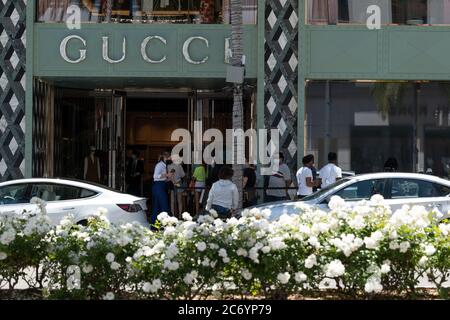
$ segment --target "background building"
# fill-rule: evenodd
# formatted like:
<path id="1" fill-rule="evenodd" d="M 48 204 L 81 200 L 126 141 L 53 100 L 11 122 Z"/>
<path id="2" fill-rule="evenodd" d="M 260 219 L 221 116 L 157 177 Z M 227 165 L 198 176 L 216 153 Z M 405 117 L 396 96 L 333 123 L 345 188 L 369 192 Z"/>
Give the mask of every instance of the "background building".
<path id="1" fill-rule="evenodd" d="M 101 158 L 104 183 L 118 188 L 123 181 L 125 152 L 136 148 L 141 151 L 149 175 L 157 153 L 173 144 L 168 135 L 174 128 L 192 129 L 193 121 L 203 119 L 204 129 L 216 127 L 222 130 L 231 126 L 231 90 L 225 79 L 228 55 L 227 39 L 230 35 L 229 0 L 200 0 L 178 1 L 167 0 L 113 1 L 111 9 L 103 0 L 70 1 L 66 0 L 1 0 L 0 5 L 0 180 L 34 176 L 62 176 L 81 177 L 83 159 L 91 145 L 95 145 Z M 246 57 L 245 128 L 280 128 L 282 150 L 291 169 L 295 171 L 305 153 L 314 153 L 318 166 L 325 164 L 328 151 L 336 151 L 343 169 L 359 172 L 380 171 L 387 157 L 396 157 L 403 171 L 429 171 L 449 177 L 450 149 L 448 141 L 450 130 L 449 100 L 450 84 L 450 1 L 444 0 L 266 0 L 243 0 L 244 18 L 244 49 Z M 70 29 L 65 25 L 67 8 L 71 3 L 81 6 L 82 29 Z M 369 30 L 366 25 L 367 6 L 377 4 L 381 10 L 381 30 Z"/>

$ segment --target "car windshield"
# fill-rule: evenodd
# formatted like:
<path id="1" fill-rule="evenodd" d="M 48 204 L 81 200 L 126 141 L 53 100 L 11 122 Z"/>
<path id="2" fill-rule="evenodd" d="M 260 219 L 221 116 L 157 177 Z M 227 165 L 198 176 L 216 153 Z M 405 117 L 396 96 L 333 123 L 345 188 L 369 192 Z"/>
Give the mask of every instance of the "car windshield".
<path id="1" fill-rule="evenodd" d="M 351 178 L 343 178 L 328 186 L 324 188 L 319 190 L 312 194 L 303 198 L 302 201 L 309 201 L 314 200 L 319 198 L 323 195 L 325 194 L 332 189 L 347 182 L 351 180 Z"/>

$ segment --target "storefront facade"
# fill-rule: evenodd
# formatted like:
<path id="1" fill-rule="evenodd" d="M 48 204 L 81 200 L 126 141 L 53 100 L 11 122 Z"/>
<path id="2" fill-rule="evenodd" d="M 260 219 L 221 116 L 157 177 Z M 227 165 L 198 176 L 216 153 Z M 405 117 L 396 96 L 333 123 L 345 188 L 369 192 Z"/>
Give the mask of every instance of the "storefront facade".
<path id="1" fill-rule="evenodd" d="M 446 141 L 450 130 L 449 101 L 446 89 L 450 80 L 450 61 L 447 57 L 450 50 L 450 8 L 446 1 L 419 1 L 405 7 L 395 1 L 261 0 L 257 2 L 244 1 L 244 51 L 246 58 L 245 84 L 248 89 L 248 127 L 280 129 L 280 148 L 294 173 L 305 153 L 315 154 L 317 166 L 324 165 L 328 151 L 336 151 L 343 169 L 359 173 L 381 171 L 385 158 L 396 157 L 404 171 L 431 171 L 442 176 L 449 175 L 450 151 Z M 63 11 L 49 10 L 49 1 L 7 1 L 0 2 L 2 58 L 0 68 L 0 180 L 46 175 L 65 175 L 61 168 L 62 159 L 65 137 L 57 124 L 72 117 L 57 110 L 84 112 L 82 106 L 92 105 L 93 120 L 78 120 L 81 126 L 97 128 L 100 139 L 86 130 L 85 148 L 71 146 L 73 154 L 85 153 L 89 144 L 102 145 L 101 139 L 118 139 L 131 145 L 157 149 L 168 146 L 164 137 L 143 143 L 146 135 L 128 131 L 118 134 L 119 126 L 96 127 L 95 117 L 103 100 L 107 109 L 119 112 L 126 105 L 130 112 L 118 121 L 131 128 L 130 119 L 156 119 L 165 118 L 151 112 L 165 112 L 156 99 L 168 99 L 173 102 L 173 120 L 210 118 L 217 105 L 227 105 L 229 83 L 225 82 L 230 32 L 228 1 L 194 1 L 187 7 L 174 1 L 144 1 L 116 2 L 111 21 L 107 21 L 103 1 L 83 1 L 81 29 L 68 29 Z M 372 30 L 367 27 L 367 6 L 375 4 L 381 8 L 381 28 Z M 402 91 L 401 99 L 388 94 L 394 90 Z M 110 163 L 108 171 L 112 172 L 117 163 Z M 178 109 L 176 99 L 183 101 Z"/>

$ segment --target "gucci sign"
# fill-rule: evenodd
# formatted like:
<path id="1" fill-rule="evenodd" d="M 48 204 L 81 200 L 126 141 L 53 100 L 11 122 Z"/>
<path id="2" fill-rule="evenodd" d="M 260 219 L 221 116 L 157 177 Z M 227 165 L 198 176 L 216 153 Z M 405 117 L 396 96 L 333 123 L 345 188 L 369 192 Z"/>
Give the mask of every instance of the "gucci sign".
<path id="1" fill-rule="evenodd" d="M 60 44 L 60 56 L 67 62 L 73 64 L 78 64 L 85 60 L 87 56 L 87 43 L 85 39 L 77 35 L 70 35 L 63 39 Z M 166 46 L 168 41 L 163 37 L 156 35 L 146 37 L 141 43 L 140 50 L 142 59 L 147 62 L 153 64 L 158 64 L 162 63 L 168 59 L 166 55 L 158 57 L 150 57 L 148 53 L 151 49 L 152 42 L 153 43 L 159 42 Z M 186 39 L 183 44 L 182 49 L 183 58 L 189 63 L 194 65 L 198 65 L 206 63 L 210 57 L 206 54 L 202 59 L 195 59 L 191 57 L 190 50 L 192 43 L 197 42 L 201 42 L 207 48 L 209 48 L 209 41 L 205 38 L 201 36 L 194 36 Z M 125 61 L 127 54 L 126 48 L 127 40 L 124 36 L 122 43 L 122 53 L 119 59 L 111 58 L 109 47 L 109 36 L 102 36 L 102 59 L 111 64 L 117 64 Z M 69 58 L 67 51 L 68 42 L 79 42 L 83 46 L 79 50 L 77 58 Z M 229 60 L 229 50 L 225 50 L 225 61 Z M 225 39 L 226 44 L 225 49 L 230 47 L 226 45 L 229 39 Z"/>

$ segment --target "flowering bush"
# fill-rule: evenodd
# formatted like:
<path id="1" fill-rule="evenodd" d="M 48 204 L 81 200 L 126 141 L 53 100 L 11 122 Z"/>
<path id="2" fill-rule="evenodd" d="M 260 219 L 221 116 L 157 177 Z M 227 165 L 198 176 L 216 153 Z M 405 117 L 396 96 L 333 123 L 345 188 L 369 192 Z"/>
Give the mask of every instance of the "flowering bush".
<path id="1" fill-rule="evenodd" d="M 31 202 L 36 204 L 36 210 L 29 212 L 25 212 L 19 214 L 14 212 L 4 212 L 0 214 L 0 288 L 6 288 L 12 289 L 18 284 L 19 280 L 24 280 L 29 286 L 36 287 L 42 287 L 46 269 L 42 267 L 42 262 L 46 260 L 48 244 L 46 240 L 47 235 L 51 228 L 50 224 L 50 220 L 46 214 L 45 203 L 39 199 L 33 198 Z"/>
<path id="2" fill-rule="evenodd" d="M 276 221 L 268 221 L 270 211 L 256 209 L 244 210 L 240 219 L 232 218 L 222 222 L 213 211 L 195 221 L 185 212 L 180 220 L 163 213 L 158 216 L 160 231 L 153 232 L 137 224 L 111 225 L 104 217 L 104 208 L 94 214 L 86 226 L 75 225 L 73 217 L 67 216 L 57 227 L 51 227 L 45 214 L 45 204 L 37 200 L 37 212 L 16 215 L 1 213 L 0 218 L 0 280 L 12 286 L 22 277 L 27 277 L 26 267 L 35 267 L 41 285 L 45 283 L 44 296 L 49 298 L 102 299 L 127 298 L 158 299 L 195 298 L 239 296 L 258 296 L 283 299 L 291 294 L 305 295 L 325 289 L 330 289 L 353 296 L 371 296 L 388 292 L 414 294 L 420 278 L 426 276 L 434 283 L 442 297 L 448 297 L 448 290 L 443 286 L 450 276 L 450 225 L 438 211 L 427 212 L 422 206 L 403 207 L 393 213 L 380 196 L 375 196 L 369 201 L 363 201 L 352 207 L 336 196 L 329 201 L 330 212 L 325 211 L 299 203 L 296 214 L 284 215 Z"/>

